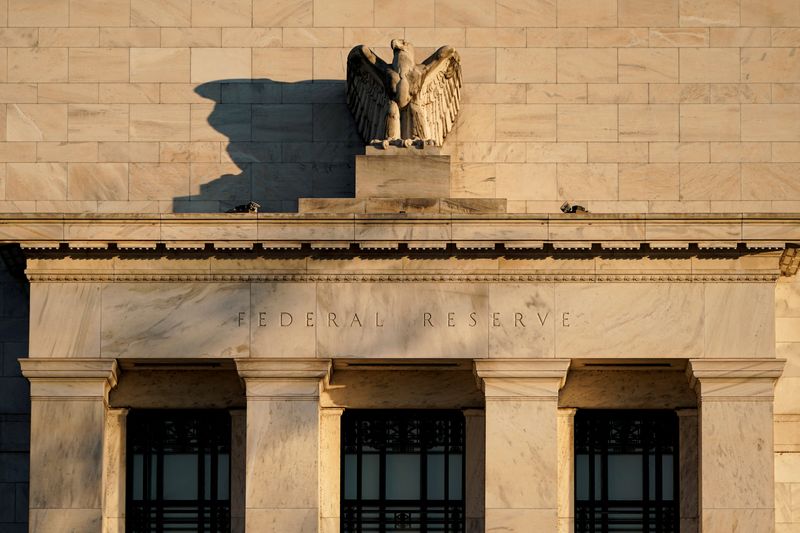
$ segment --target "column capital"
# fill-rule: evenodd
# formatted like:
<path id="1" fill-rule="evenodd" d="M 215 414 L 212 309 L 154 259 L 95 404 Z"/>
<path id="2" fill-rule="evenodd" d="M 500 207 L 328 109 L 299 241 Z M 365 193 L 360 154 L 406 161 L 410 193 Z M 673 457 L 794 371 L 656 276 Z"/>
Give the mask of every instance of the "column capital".
<path id="1" fill-rule="evenodd" d="M 475 360 L 474 365 L 474 371 L 479 385 L 487 399 L 512 399 L 521 400 L 526 399 L 537 400 L 557 398 L 559 390 L 563 387 L 570 364 L 570 359 L 493 359 L 491 360 Z"/>
<path id="2" fill-rule="evenodd" d="M 106 399 L 109 390 L 115 387 L 117 383 L 119 370 L 116 359 L 49 358 L 45 359 L 20 358 L 19 363 L 23 374 L 31 384 L 31 399 L 46 399 L 50 398 L 69 399 Z"/>
<path id="3" fill-rule="evenodd" d="M 743 359 L 690 359 L 687 366 L 686 373 L 690 387 L 696 391 L 702 400 L 744 400 L 742 399 L 772 401 L 774 393 L 774 383 L 781 376 L 786 359 Z"/>
<path id="4" fill-rule="evenodd" d="M 323 381 L 329 380 L 332 367 L 331 359 L 258 359 L 235 359 L 238 373 L 245 383 L 247 400 L 261 399 L 266 400 L 318 400 L 320 393 L 320 386 Z"/>

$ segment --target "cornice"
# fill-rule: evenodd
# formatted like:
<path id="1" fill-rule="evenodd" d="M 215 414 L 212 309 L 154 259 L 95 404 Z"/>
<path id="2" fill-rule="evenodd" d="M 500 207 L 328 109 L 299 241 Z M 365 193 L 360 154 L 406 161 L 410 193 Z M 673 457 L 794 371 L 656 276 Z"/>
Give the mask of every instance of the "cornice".
<path id="1" fill-rule="evenodd" d="M 692 273 L 664 274 L 468 274 L 344 274 L 339 273 L 323 274 L 276 273 L 264 274 L 243 273 L 239 274 L 175 273 L 153 272 L 133 274 L 118 274 L 111 272 L 78 272 L 58 273 L 37 271 L 29 272 L 28 277 L 31 282 L 42 283 L 87 282 L 115 283 L 164 282 L 251 282 L 255 283 L 280 282 L 320 283 L 407 282 L 486 282 L 497 283 L 552 282 L 601 283 L 649 282 L 659 283 L 672 282 L 699 282 L 772 283 L 778 279 L 779 273 L 750 272 Z"/>
<path id="2" fill-rule="evenodd" d="M 402 246 L 412 250 L 444 249 L 465 250 L 484 250 L 504 247 L 509 250 L 539 249 L 548 246 L 556 250 L 630 250 L 648 246 L 653 250 L 685 249 L 693 245 L 700 249 L 721 250 L 736 248 L 780 250 L 790 245 L 800 245 L 800 214 L 564 214 L 542 215 L 520 214 L 337 214 L 263 214 L 6 214 L 0 215 L 0 243 L 16 243 L 30 249 L 49 249 L 65 247 L 74 250 L 135 249 L 199 250 L 251 250 L 257 247 L 269 250 L 296 249 L 306 247 L 318 250 L 359 248 L 365 250 L 393 250 Z"/>

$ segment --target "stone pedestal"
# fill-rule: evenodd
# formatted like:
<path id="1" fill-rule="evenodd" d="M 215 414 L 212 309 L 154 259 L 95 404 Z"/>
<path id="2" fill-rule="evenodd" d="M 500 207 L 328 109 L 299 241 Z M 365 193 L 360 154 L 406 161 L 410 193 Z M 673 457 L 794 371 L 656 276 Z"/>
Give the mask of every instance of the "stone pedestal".
<path id="1" fill-rule="evenodd" d="M 119 436 L 109 440 L 109 448 L 104 448 L 104 433 L 106 429 L 106 411 L 108 391 L 117 383 L 117 366 L 115 360 L 59 359 L 20 359 L 23 374 L 31 382 L 31 422 L 29 528 L 30 533 L 60 533 L 69 532 L 96 533 L 114 530 L 111 524 L 104 529 L 104 456 L 118 448 Z M 118 504 L 109 500 L 107 505 Z"/>
<path id="2" fill-rule="evenodd" d="M 441 198 L 450 196 L 450 155 L 442 155 L 439 147 L 405 148 L 391 146 L 386 149 L 367 146 L 366 154 L 356 156 L 356 198 Z"/>
<path id="3" fill-rule="evenodd" d="M 690 361 L 687 371 L 691 386 L 697 391 L 699 402 L 699 433 L 700 469 L 699 475 L 700 531 L 704 533 L 729 533 L 733 531 L 775 532 L 774 493 L 773 394 L 774 383 L 781 373 L 785 361 L 772 359 L 704 359 Z"/>
<path id="4" fill-rule="evenodd" d="M 533 531 L 552 532 L 557 530 L 558 516 L 558 464 L 559 456 L 557 415 L 558 391 L 563 386 L 570 360 L 555 359 L 475 361 L 475 369 L 485 395 L 486 409 L 485 532 L 524 533 Z"/>
<path id="5" fill-rule="evenodd" d="M 315 533 L 319 532 L 320 488 L 320 421 L 319 396 L 321 380 L 328 375 L 331 364 L 329 360 L 313 360 L 245 359 L 236 361 L 237 368 L 246 385 L 247 411 L 245 514 L 245 531 L 264 533 Z"/>

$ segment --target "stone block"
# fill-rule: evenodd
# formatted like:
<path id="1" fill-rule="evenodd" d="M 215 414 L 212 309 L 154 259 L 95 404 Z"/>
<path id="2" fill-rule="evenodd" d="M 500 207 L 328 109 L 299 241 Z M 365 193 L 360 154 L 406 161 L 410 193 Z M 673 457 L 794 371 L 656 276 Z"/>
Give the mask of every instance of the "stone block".
<path id="1" fill-rule="evenodd" d="M 382 156 L 372 155 L 356 156 L 356 198 L 384 197 L 393 198 L 413 197 L 417 198 L 424 197 L 433 198 L 450 196 L 450 157 L 441 155 L 427 155 L 423 156 L 392 154 Z"/>
<path id="2" fill-rule="evenodd" d="M 313 22 L 313 0 L 253 0 L 253 25 L 261 27 L 302 27 L 311 26 Z"/>
<path id="3" fill-rule="evenodd" d="M 39 86 L 39 103 L 45 104 L 46 103 L 56 104 L 61 103 L 98 103 L 99 99 L 99 94 L 98 85 L 93 83 L 54 83 L 52 84 L 43 84 Z"/>
<path id="4" fill-rule="evenodd" d="M 314 0 L 313 5 L 313 15 L 314 26 L 342 27 L 346 26 L 357 27 L 370 27 L 374 25 L 374 9 L 373 0 Z"/>
<path id="5" fill-rule="evenodd" d="M 496 129 L 496 140 L 501 141 L 556 141 L 556 105 L 518 104 L 501 104 L 496 107 L 495 113 Z"/>
<path id="6" fill-rule="evenodd" d="M 740 106 L 724 104 L 707 104 L 705 105 L 680 105 L 680 141 L 740 141 Z"/>
<path id="7" fill-rule="evenodd" d="M 711 0 L 700 2 L 693 0 L 680 0 L 679 11 L 681 27 L 731 26 L 738 26 L 740 21 L 739 10 L 739 0 Z"/>
<path id="8" fill-rule="evenodd" d="M 435 22 L 436 26 L 447 27 L 494 27 L 496 24 L 496 8 L 494 0 L 473 0 L 467 4 L 458 0 L 436 0 L 435 5 Z M 318 3 L 325 0 L 317 0 Z"/>
<path id="9" fill-rule="evenodd" d="M 742 131 L 741 140 L 746 141 L 800 141 L 800 104 L 742 104 L 741 109 L 741 125 Z"/>
<path id="10" fill-rule="evenodd" d="M 527 143 L 526 148 L 526 157 L 528 162 L 535 163 L 583 163 L 587 162 L 587 143 L 568 143 L 564 142 L 558 143 L 553 142 L 549 143 Z"/>
<path id="11" fill-rule="evenodd" d="M 497 164 L 496 196 L 516 200 L 552 200 L 557 198 L 556 189 L 557 178 L 556 165 L 551 163 L 513 164 Z"/>
<path id="12" fill-rule="evenodd" d="M 70 0 L 69 5 L 69 26 L 82 27 L 102 26 L 106 27 L 119 26 L 130 26 L 130 0 Z"/>
<path id="13" fill-rule="evenodd" d="M 617 84 L 610 83 L 606 84 L 588 84 L 588 103 L 593 104 L 601 104 L 605 103 L 616 104 L 644 104 L 648 103 L 648 92 L 649 88 L 648 84 Z"/>
<path id="14" fill-rule="evenodd" d="M 558 141 L 616 141 L 618 137 L 618 113 L 616 105 L 604 104 L 592 104 L 588 105 L 559 105 L 557 112 L 557 123 Z"/>
<path id="15" fill-rule="evenodd" d="M 69 200 L 128 200 L 128 163 L 71 163 L 68 169 L 68 182 L 67 187 Z"/>
<path id="16" fill-rule="evenodd" d="M 547 103 L 558 104 L 562 103 L 569 104 L 587 103 L 587 84 L 527 84 L 526 96 L 528 104 L 542 104 Z"/>
<path id="17" fill-rule="evenodd" d="M 191 55 L 191 83 L 201 83 L 205 82 L 235 79 L 242 79 L 249 80 L 253 74 L 251 67 L 251 50 L 247 48 L 193 48 Z"/>
<path id="18" fill-rule="evenodd" d="M 8 50 L 7 67 L 7 77 L 9 82 L 68 82 L 68 50 L 64 48 L 12 48 Z M 12 102 L 20 102 L 13 98 Z"/>
<path id="19" fill-rule="evenodd" d="M 215 47 L 219 48 L 221 45 L 221 28 L 161 28 L 161 46 L 167 48 L 206 48 Z"/>
<path id="20" fill-rule="evenodd" d="M 99 46 L 99 28 L 39 28 L 38 35 L 38 44 L 42 47 L 95 47 Z"/>
<path id="21" fill-rule="evenodd" d="M 101 28 L 99 33 L 100 47 L 158 47 L 161 42 L 161 31 L 157 28 Z"/>
<path id="22" fill-rule="evenodd" d="M 224 47 L 249 47 L 253 48 L 278 47 L 282 46 L 282 28 L 270 28 L 258 27 L 256 28 L 222 28 L 221 39 L 221 45 Z"/>
<path id="23" fill-rule="evenodd" d="M 265 48 L 263 49 L 253 49 L 252 54 L 252 77 L 257 78 L 264 78 L 279 82 L 289 82 L 308 81 L 312 79 L 312 48 Z"/>
<path id="24" fill-rule="evenodd" d="M 587 28 L 527 28 L 527 47 L 583 47 L 587 46 Z"/>
<path id="25" fill-rule="evenodd" d="M 11 200 L 66 200 L 67 172 L 67 163 L 9 163 L 7 167 L 6 188 L 6 199 Z"/>
<path id="26" fill-rule="evenodd" d="M 190 104 L 135 104 L 130 106 L 130 141 L 190 141 Z"/>
<path id="27" fill-rule="evenodd" d="M 677 141 L 679 137 L 679 106 L 667 104 L 652 104 L 648 105 L 630 104 L 621 104 L 619 108 L 619 141 Z"/>
<path id="28" fill-rule="evenodd" d="M 119 103 L 123 104 L 150 103 L 158 103 L 160 98 L 160 86 L 156 83 L 114 83 L 110 84 L 100 84 L 98 94 L 99 103 Z"/>
<path id="29" fill-rule="evenodd" d="M 741 0 L 741 22 L 742 26 L 800 26 L 800 5 L 792 0 Z"/>
<path id="30" fill-rule="evenodd" d="M 494 83 L 498 80 L 497 69 L 497 55 L 499 51 L 494 48 L 462 48 L 460 52 L 462 67 L 462 76 L 465 83 Z"/>
<path id="31" fill-rule="evenodd" d="M 549 0 L 498 0 L 496 4 L 496 22 L 498 27 L 544 27 L 556 25 L 556 3 Z"/>
<path id="32" fill-rule="evenodd" d="M 678 164 L 670 163 L 658 163 L 654 164 L 619 164 L 619 200 L 679 200 L 679 169 Z"/>
<path id="33" fill-rule="evenodd" d="M 435 0 L 409 0 L 402 2 L 398 2 L 394 0 L 376 0 L 374 3 L 374 14 L 376 25 L 380 25 L 387 21 L 398 26 L 407 27 L 434 27 Z M 381 44 L 385 46 L 386 42 Z"/>
<path id="34" fill-rule="evenodd" d="M 607 143 L 596 142 L 592 143 L 587 143 L 588 147 L 588 162 L 593 163 L 646 163 L 648 160 L 648 144 L 637 142 Z"/>
<path id="35" fill-rule="evenodd" d="M 646 28 L 588 28 L 588 47 L 648 47 L 648 32 Z"/>
<path id="36" fill-rule="evenodd" d="M 559 82 L 572 83 L 615 83 L 617 79 L 617 50 L 613 48 L 582 48 L 557 50 L 557 78 Z"/>
<path id="37" fill-rule="evenodd" d="M 623 48 L 618 51 L 619 73 L 618 82 L 623 83 L 677 83 L 679 76 L 679 55 L 677 49 L 653 49 Z"/>
<path id="38" fill-rule="evenodd" d="M 70 104 L 68 108 L 68 141 L 128 141 L 129 135 L 129 106 L 124 104 Z"/>
<path id="39" fill-rule="evenodd" d="M 7 129 L 6 140 L 11 141 L 65 141 L 67 137 L 67 106 L 62 104 L 13 104 L 7 106 Z"/>
<path id="40" fill-rule="evenodd" d="M 556 50 L 551 48 L 502 48 L 497 50 L 497 82 L 502 83 L 555 83 L 557 79 L 556 75 L 557 69 Z"/>
<path id="41" fill-rule="evenodd" d="M 599 200 L 618 200 L 618 164 L 557 164 L 557 198 L 571 202 L 590 199 Z"/>
<path id="42" fill-rule="evenodd" d="M 676 27 L 679 23 L 679 0 L 619 0 L 618 6 L 619 26 L 642 27 Z"/>
<path id="43" fill-rule="evenodd" d="M 706 164 L 682 163 L 680 167 L 680 200 L 741 200 L 741 169 L 739 164 L 724 163 Z"/>
<path id="44" fill-rule="evenodd" d="M 651 28 L 649 34 L 649 45 L 652 47 L 704 47 L 708 46 L 709 40 L 709 30 L 706 28 Z"/>
<path id="45" fill-rule="evenodd" d="M 68 0 L 9 0 L 7 5 L 8 13 L 8 25 L 18 27 L 55 27 L 68 26 L 69 20 L 69 7 Z"/>
<path id="46" fill-rule="evenodd" d="M 740 58 L 739 49 L 735 48 L 681 48 L 680 53 L 680 81 L 685 83 L 710 82 L 738 82 L 740 78 Z"/>
<path id="47" fill-rule="evenodd" d="M 131 82 L 190 82 L 190 48 L 132 48 L 130 52 L 131 70 Z"/>
<path id="48" fill-rule="evenodd" d="M 101 142 L 97 143 L 98 151 L 97 160 L 100 162 L 140 162 L 155 163 L 159 162 L 159 143 L 139 143 L 117 142 Z"/>
<path id="49" fill-rule="evenodd" d="M 755 28 L 751 27 L 733 28 L 724 28 L 718 27 L 710 29 L 710 46 L 715 47 L 769 47 L 771 43 L 771 32 L 769 28 Z"/>
<path id="50" fill-rule="evenodd" d="M 617 0 L 598 0 L 588 3 L 583 0 L 559 0 L 557 8 L 557 14 L 558 26 L 563 27 L 583 26 L 588 27 L 595 27 L 616 26 L 618 9 Z"/>
<path id="51" fill-rule="evenodd" d="M 129 50 L 124 48 L 69 48 L 69 81 L 74 82 L 126 82 L 130 81 Z"/>
<path id="52" fill-rule="evenodd" d="M 160 164 L 144 163 L 135 163 L 130 165 L 130 186 L 129 199 L 134 200 L 171 200 L 179 196 L 188 196 L 190 192 L 190 168 L 188 163 L 164 163 Z"/>
<path id="53" fill-rule="evenodd" d="M 252 13 L 253 11 L 252 0 L 193 0 L 192 4 L 191 19 L 192 26 L 197 27 L 216 27 L 220 26 L 233 27 L 248 27 L 252 26 Z"/>
<path id="54" fill-rule="evenodd" d="M 800 82 L 800 60 L 795 48 L 743 48 L 741 54 L 741 71 L 742 81 L 751 82 L 770 82 L 793 83 Z"/>

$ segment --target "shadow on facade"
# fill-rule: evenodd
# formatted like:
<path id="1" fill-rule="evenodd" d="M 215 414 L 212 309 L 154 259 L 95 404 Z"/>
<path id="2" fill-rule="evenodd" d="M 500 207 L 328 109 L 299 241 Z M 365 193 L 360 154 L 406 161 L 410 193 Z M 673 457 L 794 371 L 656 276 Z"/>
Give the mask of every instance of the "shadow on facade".
<path id="1" fill-rule="evenodd" d="M 298 199 L 305 197 L 354 197 L 354 156 L 364 152 L 364 145 L 357 133 L 353 119 L 345 103 L 345 80 L 320 80 L 291 83 L 262 79 L 228 79 L 198 85 L 194 92 L 214 103 L 214 108 L 206 119 L 211 128 L 204 132 L 193 124 L 192 133 L 194 152 L 191 173 L 191 196 L 174 198 L 174 212 L 220 212 L 253 200 L 261 205 L 261 212 L 293 212 L 297 210 Z M 211 151 L 199 145 L 202 141 L 223 142 L 222 165 L 208 161 Z"/>

